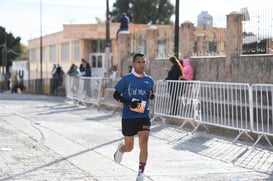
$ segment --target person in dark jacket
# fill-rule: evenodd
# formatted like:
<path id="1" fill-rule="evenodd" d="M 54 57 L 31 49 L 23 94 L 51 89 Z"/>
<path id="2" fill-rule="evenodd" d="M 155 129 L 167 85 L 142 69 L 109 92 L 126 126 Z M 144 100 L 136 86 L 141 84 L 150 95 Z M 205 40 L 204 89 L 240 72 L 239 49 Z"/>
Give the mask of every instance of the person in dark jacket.
<path id="1" fill-rule="evenodd" d="M 177 58 L 173 56 L 169 58 L 170 63 L 172 64 L 171 68 L 168 72 L 168 75 L 166 79 L 164 80 L 179 80 L 179 79 L 182 74 L 180 66 L 182 65 L 179 65 L 179 61 L 176 59 Z"/>
<path id="2" fill-rule="evenodd" d="M 85 77 L 89 77 L 88 79 L 84 79 L 84 90 L 86 94 L 84 94 L 88 97 L 92 96 L 91 95 L 91 83 L 92 81 L 90 77 L 92 76 L 91 69 L 91 67 L 89 63 L 87 61 L 85 65 L 85 70 L 83 75 L 81 76 Z"/>
<path id="3" fill-rule="evenodd" d="M 181 84 L 180 84 L 175 81 L 179 80 L 183 73 L 182 72 L 182 66 L 179 61 L 175 56 L 171 56 L 169 59 L 169 60 L 172 65 L 170 70 L 169 70 L 167 78 L 164 80 L 170 80 L 167 85 L 168 85 L 168 90 L 170 94 L 172 103 L 170 103 L 171 107 L 171 115 L 177 115 L 178 113 L 178 95 L 181 88 Z"/>
<path id="4" fill-rule="evenodd" d="M 116 38 L 118 41 L 118 36 L 120 31 L 128 31 L 128 26 L 130 21 L 129 20 L 128 15 L 127 17 L 126 13 L 123 13 L 121 18 L 119 19 L 120 25 L 120 27 L 117 32 Z"/>
<path id="5" fill-rule="evenodd" d="M 87 77 L 91 77 L 92 75 L 91 71 L 91 67 L 89 63 L 87 62 L 85 66 L 85 70 L 84 71 L 83 76 Z"/>

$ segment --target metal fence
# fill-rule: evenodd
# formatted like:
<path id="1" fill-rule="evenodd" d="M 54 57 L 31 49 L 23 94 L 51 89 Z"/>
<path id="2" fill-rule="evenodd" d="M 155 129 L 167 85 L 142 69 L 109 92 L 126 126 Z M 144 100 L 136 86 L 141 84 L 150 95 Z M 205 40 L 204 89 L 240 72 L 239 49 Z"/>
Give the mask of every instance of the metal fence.
<path id="1" fill-rule="evenodd" d="M 87 77 L 71 76 L 67 76 L 66 93 L 66 97 L 70 100 L 77 101 L 84 104 L 91 104 L 99 106 L 101 104 L 102 92 L 102 78 L 98 77 Z"/>
<path id="2" fill-rule="evenodd" d="M 155 117 L 153 119 L 160 117 L 161 119 L 165 119 L 161 116 L 167 116 L 184 119 L 182 120 L 186 121 L 180 126 L 183 127 L 189 121 L 194 127 L 193 122 L 198 114 L 199 108 L 200 93 L 199 95 L 200 89 L 200 81 L 158 81 L 156 84 L 156 97 L 154 105 L 154 113 Z"/>
<path id="3" fill-rule="evenodd" d="M 197 130 L 201 125 L 208 129 L 206 125 L 210 125 L 238 131 L 238 134 L 233 142 L 237 141 L 243 134 L 247 135 L 254 142 L 253 146 L 255 146 L 264 136 L 269 145 L 272 145 L 268 136 L 273 136 L 273 111 L 272 107 L 273 97 L 273 85 L 269 84 L 255 84 L 251 85 L 244 83 L 205 82 L 190 81 L 186 82 L 182 81 L 158 81 L 156 87 L 156 96 L 154 108 L 154 115 L 153 119 L 160 118 L 164 120 L 173 117 L 184 120 L 180 127 L 183 127 L 188 121 L 194 127 L 193 132 Z M 258 135 L 256 142 L 250 133 L 254 133 Z M 177 108 L 177 112 L 173 112 L 174 108 Z"/>
<path id="4" fill-rule="evenodd" d="M 161 80 L 156 82 L 155 87 L 155 99 L 151 106 L 153 113 L 152 121 L 158 118 L 165 120 L 171 118 L 182 120 L 180 127 L 183 128 L 186 123 L 190 123 L 193 127 L 193 133 L 201 126 L 208 130 L 208 125 L 239 131 L 233 142 L 237 141 L 243 133 L 245 134 L 254 142 L 253 147 L 264 137 L 270 146 L 272 145 L 269 136 L 273 136 L 273 84 L 260 84 L 234 83 L 216 82 L 194 81 L 165 81 Z M 104 105 L 117 108 L 121 108 L 122 104 L 113 99 L 114 86 L 118 80 L 104 79 L 97 77 L 89 77 L 67 76 L 65 79 L 65 84 L 59 84 L 58 90 L 64 88 L 67 99 L 72 100 L 79 103 L 95 105 L 99 107 Z M 50 94 L 50 80 L 44 80 L 42 81 L 37 80 L 33 81 L 28 81 L 25 85 L 28 92 L 32 93 L 36 93 L 42 90 L 47 94 Z M 255 140 L 250 133 L 256 134 L 257 138 Z M 42 89 L 37 87 L 42 84 Z"/>
<path id="5" fill-rule="evenodd" d="M 252 130 L 253 132 L 259 134 L 258 138 L 255 143 L 256 144 L 259 142 L 262 137 L 266 137 L 265 138 L 269 144 L 271 144 L 269 139 L 268 139 L 267 135 L 273 136 L 273 110 L 272 106 L 273 102 L 273 85 L 269 84 L 253 84 L 251 87 L 252 102 L 252 106 L 251 110 L 253 118 L 252 119 L 253 124 L 252 126 Z"/>
<path id="6" fill-rule="evenodd" d="M 247 133 L 251 132 L 251 127 L 250 108 L 251 104 L 249 95 L 249 91 L 250 87 L 249 84 L 237 83 L 232 83 L 210 82 L 201 82 L 200 97 L 201 109 L 200 116 L 198 120 L 199 124 L 206 124 L 211 125 L 218 126 L 239 131 L 238 135 L 234 141 L 236 141 L 244 132 L 250 139 L 254 139 Z"/>
<path id="7" fill-rule="evenodd" d="M 244 16 L 243 27 L 243 41 L 242 54 L 272 54 L 272 50 L 273 26 L 273 12 L 272 8 L 270 9 L 266 9 L 262 11 L 250 12 L 249 14 L 246 10 L 243 14 Z"/>

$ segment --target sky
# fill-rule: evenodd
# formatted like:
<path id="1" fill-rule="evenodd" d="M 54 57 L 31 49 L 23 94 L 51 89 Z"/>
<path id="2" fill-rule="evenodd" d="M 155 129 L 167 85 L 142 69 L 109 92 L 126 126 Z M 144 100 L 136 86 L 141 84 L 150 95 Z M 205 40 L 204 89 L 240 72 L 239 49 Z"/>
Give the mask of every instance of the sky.
<path id="1" fill-rule="evenodd" d="M 7 32 L 11 32 L 16 37 L 21 37 L 21 42 L 26 45 L 29 39 L 40 37 L 41 33 L 44 35 L 62 31 L 63 27 L 63 24 L 93 24 L 97 22 L 95 17 L 97 17 L 105 21 L 106 4 L 106 0 L 0 0 L 0 26 L 5 27 Z M 179 20 L 180 24 L 187 20 L 190 21 L 196 25 L 198 15 L 203 11 L 207 11 L 213 18 L 213 22 L 214 26 L 224 26 L 226 22 L 226 15 L 234 11 L 240 11 L 241 8 L 247 7 L 249 12 L 255 11 L 272 9 L 271 0 L 262 0 L 258 1 L 252 0 L 180 0 Z M 109 7 L 110 11 L 115 0 L 109 0 Z M 171 4 L 175 5 L 176 0 L 170 0 Z M 175 22 L 175 17 L 174 15 L 170 18 Z"/>

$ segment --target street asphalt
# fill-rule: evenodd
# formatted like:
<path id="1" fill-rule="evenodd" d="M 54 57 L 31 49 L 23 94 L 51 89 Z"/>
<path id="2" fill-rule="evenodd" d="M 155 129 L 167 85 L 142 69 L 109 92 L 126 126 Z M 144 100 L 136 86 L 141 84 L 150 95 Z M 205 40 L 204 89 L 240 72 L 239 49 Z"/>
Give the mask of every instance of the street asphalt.
<path id="1" fill-rule="evenodd" d="M 121 164 L 114 163 L 113 156 L 117 146 L 122 139 L 120 122 L 121 114 L 110 109 L 79 105 L 69 101 L 62 97 L 37 95 L 0 93 L 0 181 L 9 180 L 23 181 L 27 180 L 42 181 L 82 181 L 135 181 L 138 169 L 138 138 L 135 139 L 135 147 L 133 151 L 124 155 Z M 239 141 L 232 144 L 232 138 L 220 135 L 198 131 L 193 134 L 187 127 L 181 129 L 178 125 L 162 122 L 156 119 L 152 124 L 149 142 L 149 157 L 145 172 L 145 181 L 240 181 L 273 180 L 273 149 L 265 145 L 250 146 L 249 141 Z"/>

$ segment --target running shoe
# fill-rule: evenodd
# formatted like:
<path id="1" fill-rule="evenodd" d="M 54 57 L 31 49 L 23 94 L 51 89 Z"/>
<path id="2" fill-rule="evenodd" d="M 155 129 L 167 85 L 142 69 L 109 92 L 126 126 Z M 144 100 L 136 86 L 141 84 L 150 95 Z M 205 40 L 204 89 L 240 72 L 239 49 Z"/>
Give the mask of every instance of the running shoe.
<path id="1" fill-rule="evenodd" d="M 136 181 L 144 181 L 144 174 L 143 173 L 139 173 L 136 179 Z"/>
<path id="2" fill-rule="evenodd" d="M 115 153 L 114 154 L 114 161 L 118 163 L 120 163 L 122 159 L 123 153 L 125 153 L 121 151 L 121 147 L 125 144 L 122 142 L 118 144 L 120 145 L 117 146 L 117 149 Z"/>

